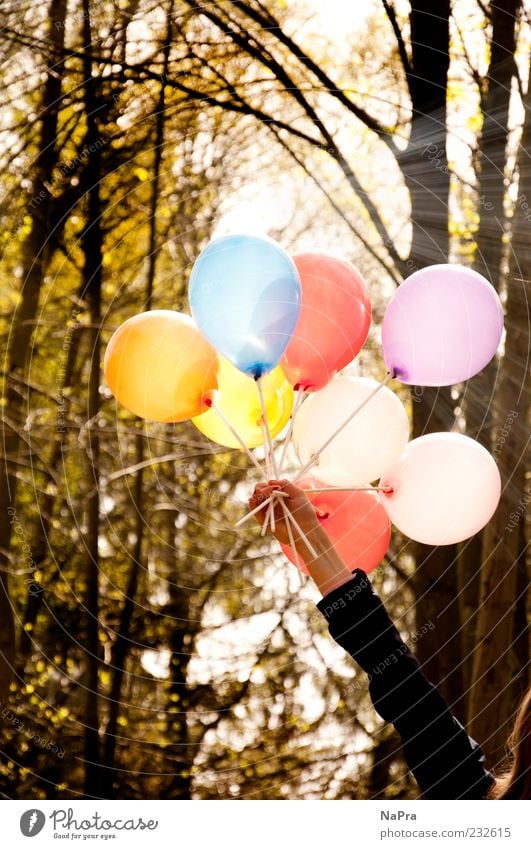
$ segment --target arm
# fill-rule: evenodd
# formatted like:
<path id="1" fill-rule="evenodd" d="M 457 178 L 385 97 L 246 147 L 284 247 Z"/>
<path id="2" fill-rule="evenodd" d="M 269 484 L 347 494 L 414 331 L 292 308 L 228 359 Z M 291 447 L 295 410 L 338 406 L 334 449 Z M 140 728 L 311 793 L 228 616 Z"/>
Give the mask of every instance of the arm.
<path id="1" fill-rule="evenodd" d="M 297 552 L 304 562 L 313 580 L 323 595 L 351 579 L 352 575 L 335 550 L 330 539 L 319 522 L 319 518 L 304 491 L 285 480 L 281 481 L 272 481 L 268 484 L 259 483 L 249 501 L 249 506 L 253 509 L 266 500 L 273 489 L 281 489 L 288 494 L 289 498 L 285 500 L 286 505 L 295 517 L 299 526 L 310 540 L 314 549 L 318 554 L 317 558 L 308 550 L 303 540 L 293 526 L 292 531 Z M 282 543 L 290 546 L 290 540 L 281 508 L 277 507 L 275 511 L 275 536 Z M 265 518 L 265 511 L 261 511 L 255 516 L 257 523 L 262 524 Z"/>
<path id="2" fill-rule="evenodd" d="M 435 687 L 425 678 L 416 659 L 405 644 L 364 572 L 358 569 L 352 575 L 335 552 L 304 492 L 286 481 L 277 484 L 288 493 L 287 506 L 296 512 L 297 521 L 317 552 L 318 557 L 314 559 L 300 538 L 295 539 L 296 547 L 310 574 L 325 597 L 316 605 L 327 621 L 330 633 L 336 642 L 345 649 L 369 676 L 369 689 L 374 706 L 382 718 L 394 725 L 402 740 L 405 758 L 423 793 L 423 798 L 434 799 L 484 798 L 493 782 L 492 775 L 485 770 L 483 752 L 454 717 Z M 284 543 L 286 531 L 280 515 L 275 534 Z M 268 489 L 265 484 L 254 492 L 259 498 L 267 497 Z M 252 507 L 260 503 L 253 495 Z"/>
<path id="3" fill-rule="evenodd" d="M 317 605 L 327 620 L 331 635 L 358 663 L 369 676 L 369 691 L 375 708 L 382 718 L 394 725 L 401 738 L 405 758 L 423 793 L 423 797 L 429 799 L 480 799 L 485 797 L 494 779 L 484 767 L 484 755 L 478 744 L 469 737 L 436 689 L 425 677 L 418 662 L 402 639 L 364 572 L 356 570 L 349 582 L 327 594 Z"/>

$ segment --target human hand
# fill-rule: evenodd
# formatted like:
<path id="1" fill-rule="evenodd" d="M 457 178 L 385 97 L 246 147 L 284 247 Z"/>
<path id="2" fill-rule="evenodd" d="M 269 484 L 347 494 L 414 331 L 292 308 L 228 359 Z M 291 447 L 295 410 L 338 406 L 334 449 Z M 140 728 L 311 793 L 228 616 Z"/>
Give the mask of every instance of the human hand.
<path id="1" fill-rule="evenodd" d="M 311 542 L 324 533 L 319 521 L 320 512 L 316 512 L 305 492 L 294 484 L 284 480 L 272 480 L 267 483 L 258 483 L 249 501 L 250 508 L 254 509 L 269 498 L 274 490 L 286 493 L 286 497 L 275 499 L 274 517 L 275 523 L 274 535 L 282 544 L 291 545 L 283 507 L 280 501 L 284 502 L 287 509 L 294 517 L 302 532 Z M 291 528 L 296 548 L 299 552 L 306 548 L 298 530 L 292 523 Z M 267 514 L 267 507 L 266 507 L 255 514 L 255 519 L 261 526 L 264 522 Z"/>

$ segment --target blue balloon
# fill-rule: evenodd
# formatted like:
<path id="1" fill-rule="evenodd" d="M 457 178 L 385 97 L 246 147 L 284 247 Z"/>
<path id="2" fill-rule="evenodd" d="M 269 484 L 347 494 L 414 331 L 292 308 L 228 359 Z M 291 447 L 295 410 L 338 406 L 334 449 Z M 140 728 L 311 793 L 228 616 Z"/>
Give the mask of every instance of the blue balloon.
<path id="1" fill-rule="evenodd" d="M 221 354 L 243 372 L 257 379 L 277 365 L 291 337 L 297 321 L 301 299 L 301 283 L 296 266 L 287 253 L 272 238 L 249 235 L 232 235 L 214 239 L 198 257 L 192 269 L 189 288 L 189 297 L 193 316 L 201 332 Z"/>

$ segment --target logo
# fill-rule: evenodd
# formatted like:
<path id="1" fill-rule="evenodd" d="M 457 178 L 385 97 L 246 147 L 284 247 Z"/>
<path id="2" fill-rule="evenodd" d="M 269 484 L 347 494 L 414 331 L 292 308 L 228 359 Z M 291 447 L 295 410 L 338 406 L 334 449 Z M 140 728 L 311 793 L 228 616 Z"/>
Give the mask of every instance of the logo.
<path id="1" fill-rule="evenodd" d="M 44 826 L 46 819 L 44 814 L 42 811 L 35 809 L 31 809 L 22 814 L 20 821 L 20 828 L 23 835 L 27 837 L 33 837 L 40 833 Z"/>

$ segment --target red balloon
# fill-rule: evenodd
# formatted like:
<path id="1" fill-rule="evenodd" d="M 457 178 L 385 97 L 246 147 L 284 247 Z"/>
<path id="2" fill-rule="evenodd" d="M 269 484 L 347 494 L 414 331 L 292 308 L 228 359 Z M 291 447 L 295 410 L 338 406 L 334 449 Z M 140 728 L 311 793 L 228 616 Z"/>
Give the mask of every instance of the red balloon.
<path id="1" fill-rule="evenodd" d="M 358 270 L 348 261 L 318 252 L 296 254 L 293 258 L 300 276 L 302 293 L 301 309 L 295 329 L 281 361 L 282 367 L 290 383 L 297 389 L 315 391 L 325 386 L 337 372 L 353 360 L 361 349 L 368 335 L 371 319 L 371 306 L 366 285 Z"/>
<path id="2" fill-rule="evenodd" d="M 340 491 L 334 490 L 312 494 L 312 488 L 327 486 L 312 478 L 305 478 L 298 482 L 298 486 L 305 490 L 313 506 L 325 515 L 320 521 L 336 550 L 350 570 L 359 568 L 368 573 L 377 567 L 386 553 L 390 540 L 391 528 L 389 519 L 377 491 Z M 291 547 L 281 544 L 283 551 L 292 563 L 296 563 Z M 307 567 L 301 563 L 302 572 L 308 574 Z"/>

